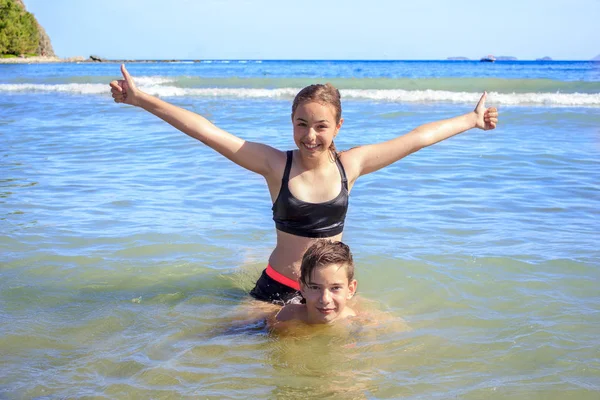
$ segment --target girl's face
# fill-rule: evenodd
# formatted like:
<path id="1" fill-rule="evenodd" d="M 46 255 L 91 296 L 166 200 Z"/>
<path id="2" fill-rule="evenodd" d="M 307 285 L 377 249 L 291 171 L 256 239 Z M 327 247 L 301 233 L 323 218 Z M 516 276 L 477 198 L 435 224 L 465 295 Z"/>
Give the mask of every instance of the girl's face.
<path id="1" fill-rule="evenodd" d="M 299 105 L 292 118 L 294 134 L 294 140 L 302 156 L 312 157 L 319 156 L 324 153 L 328 153 L 330 146 L 342 125 L 343 120 L 336 124 L 335 115 L 335 110 L 333 106 L 314 102 L 307 102 Z"/>
<path id="2" fill-rule="evenodd" d="M 301 292 L 306 301 L 307 311 L 307 322 L 312 324 L 321 323 L 331 323 L 340 317 L 344 318 L 346 316 L 345 309 L 347 301 L 352 298 L 356 290 L 357 280 L 348 281 L 347 271 L 345 265 L 335 264 L 315 268 L 307 284 L 301 283 Z"/>

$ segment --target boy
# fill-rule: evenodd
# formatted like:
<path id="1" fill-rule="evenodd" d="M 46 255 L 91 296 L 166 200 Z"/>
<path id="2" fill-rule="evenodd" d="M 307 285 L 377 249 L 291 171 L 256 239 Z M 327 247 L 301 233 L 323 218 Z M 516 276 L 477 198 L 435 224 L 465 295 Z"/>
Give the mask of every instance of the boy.
<path id="1" fill-rule="evenodd" d="M 348 246 L 341 242 L 328 240 L 319 240 L 309 247 L 303 256 L 301 264 L 301 271 L 299 280 L 301 293 L 306 302 L 305 304 L 286 304 L 275 317 L 275 323 L 295 320 L 309 324 L 327 324 L 356 315 L 355 311 L 347 306 L 347 302 L 354 296 L 357 286 L 357 282 L 354 278 L 354 267 L 352 254 Z"/>

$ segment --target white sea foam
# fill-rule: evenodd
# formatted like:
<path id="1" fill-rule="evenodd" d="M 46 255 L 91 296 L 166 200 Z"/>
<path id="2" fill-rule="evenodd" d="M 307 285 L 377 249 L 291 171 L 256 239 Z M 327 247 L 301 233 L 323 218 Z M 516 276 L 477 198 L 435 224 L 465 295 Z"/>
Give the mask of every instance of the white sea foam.
<path id="1" fill-rule="evenodd" d="M 203 97 L 218 97 L 241 98 L 292 98 L 298 93 L 299 89 L 295 88 L 265 89 L 233 88 L 180 88 L 169 86 L 155 86 L 143 88 L 143 90 L 154 95 L 169 97 L 194 96 Z"/>
<path id="2" fill-rule="evenodd" d="M 135 77 L 135 81 L 136 85 L 141 86 L 162 85 L 168 83 L 176 82 L 176 78 L 172 78 L 163 76 L 141 76 L 139 77 Z"/>
<path id="3" fill-rule="evenodd" d="M 70 84 L 57 84 L 53 85 L 47 84 L 0 84 L 0 92 L 61 92 L 77 94 L 95 94 L 108 93 L 109 91 L 107 84 L 78 84 L 72 83 Z"/>
<path id="4" fill-rule="evenodd" d="M 181 88 L 167 84 L 174 82 L 176 78 L 146 76 L 136 78 L 136 82 L 141 89 L 153 95 L 165 97 L 216 97 L 239 98 L 280 98 L 289 99 L 295 96 L 300 88 L 283 88 L 271 89 L 249 88 Z M 405 90 L 348 89 L 341 91 L 343 99 L 350 99 L 405 103 L 420 103 L 443 102 L 472 104 L 479 99 L 482 93 L 468 92 L 458 92 L 434 90 L 417 90 L 413 91 Z M 498 105 L 524 105 L 570 107 L 600 107 L 600 94 L 570 93 L 501 93 L 491 92 L 488 96 L 488 103 Z M 0 84 L 0 92 L 60 92 L 78 94 L 109 94 L 108 84 L 36 84 L 22 83 L 24 84 Z"/>
<path id="5" fill-rule="evenodd" d="M 343 98 L 365 99 L 383 101 L 416 103 L 435 102 L 470 103 L 477 102 L 482 93 L 466 92 L 458 92 L 434 90 L 418 90 L 414 91 L 402 90 L 357 90 L 352 89 L 341 91 Z M 562 106 L 584 106 L 595 107 L 600 106 L 600 94 L 570 93 L 513 93 L 509 94 L 492 92 L 488 94 L 488 102 L 497 104 L 510 105 L 539 105 Z"/>

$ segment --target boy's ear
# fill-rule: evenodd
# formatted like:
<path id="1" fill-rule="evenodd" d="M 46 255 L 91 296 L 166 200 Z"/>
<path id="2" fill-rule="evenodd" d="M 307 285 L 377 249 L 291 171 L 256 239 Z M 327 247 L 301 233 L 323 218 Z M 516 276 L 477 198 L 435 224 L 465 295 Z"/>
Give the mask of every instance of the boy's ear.
<path id="1" fill-rule="evenodd" d="M 357 285 L 357 281 L 358 280 L 354 279 L 349 283 L 349 288 L 348 299 L 351 299 L 354 295 L 356 293 Z"/>

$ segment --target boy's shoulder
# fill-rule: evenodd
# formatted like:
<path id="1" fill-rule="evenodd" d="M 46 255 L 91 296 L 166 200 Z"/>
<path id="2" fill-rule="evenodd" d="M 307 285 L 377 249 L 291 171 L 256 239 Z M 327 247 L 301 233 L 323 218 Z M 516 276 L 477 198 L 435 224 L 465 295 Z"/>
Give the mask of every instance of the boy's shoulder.
<path id="1" fill-rule="evenodd" d="M 276 317 L 276 321 L 281 322 L 293 320 L 302 320 L 302 321 L 306 319 L 306 304 L 287 304 L 277 313 Z"/>

